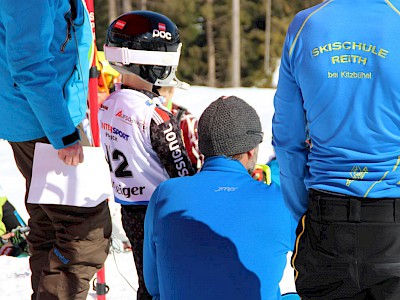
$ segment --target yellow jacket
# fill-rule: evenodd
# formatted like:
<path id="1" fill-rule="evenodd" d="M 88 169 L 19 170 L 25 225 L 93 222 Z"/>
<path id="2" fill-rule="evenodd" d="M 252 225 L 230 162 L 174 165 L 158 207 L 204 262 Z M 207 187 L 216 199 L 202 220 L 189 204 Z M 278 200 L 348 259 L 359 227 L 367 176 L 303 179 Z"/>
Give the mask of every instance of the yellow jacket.
<path id="1" fill-rule="evenodd" d="M 2 220 L 3 218 L 3 206 L 6 202 L 7 201 L 7 197 L 3 196 L 0 196 L 0 237 L 6 233 L 6 227 Z"/>

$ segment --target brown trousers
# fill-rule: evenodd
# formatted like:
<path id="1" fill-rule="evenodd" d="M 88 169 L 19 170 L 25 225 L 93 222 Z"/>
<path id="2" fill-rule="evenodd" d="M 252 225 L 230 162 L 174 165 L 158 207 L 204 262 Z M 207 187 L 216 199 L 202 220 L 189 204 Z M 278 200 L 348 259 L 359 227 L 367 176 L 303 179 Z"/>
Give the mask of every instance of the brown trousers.
<path id="1" fill-rule="evenodd" d="M 24 142 L 10 142 L 17 166 L 26 180 L 25 206 L 30 217 L 28 224 L 31 230 L 28 239 L 31 254 L 30 259 L 30 266 L 32 273 L 31 281 L 33 293 L 31 299 L 36 300 L 85 300 L 90 286 L 89 282 L 102 267 L 108 254 L 111 231 L 111 220 L 107 201 L 92 208 L 59 205 L 46 205 L 30 204 L 26 202 L 31 181 L 34 151 L 36 142 L 49 143 L 46 137 L 36 140 Z"/>

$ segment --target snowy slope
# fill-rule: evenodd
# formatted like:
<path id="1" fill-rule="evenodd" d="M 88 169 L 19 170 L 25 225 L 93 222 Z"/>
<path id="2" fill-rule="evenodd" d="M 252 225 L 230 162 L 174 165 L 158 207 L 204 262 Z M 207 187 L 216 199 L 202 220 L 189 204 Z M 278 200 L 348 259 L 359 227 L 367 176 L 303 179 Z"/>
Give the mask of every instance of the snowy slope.
<path id="1" fill-rule="evenodd" d="M 243 99 L 255 108 L 261 120 L 264 133 L 264 140 L 260 147 L 258 161 L 261 163 L 267 163 L 272 152 L 271 140 L 272 138 L 271 123 L 274 111 L 273 104 L 273 97 L 276 89 L 244 88 L 227 88 L 221 89 L 195 86 L 190 88 L 188 91 L 178 90 L 175 93 L 174 102 L 187 108 L 191 113 L 197 117 L 199 117 L 205 108 L 212 102 L 216 100 L 221 96 L 229 96 L 233 95 Z"/>
<path id="2" fill-rule="evenodd" d="M 238 88 L 221 89 L 202 87 L 192 87 L 187 91 L 177 90 L 174 98 L 177 103 L 189 109 L 195 116 L 199 117 L 204 109 L 213 101 L 223 95 L 227 96 L 234 95 L 245 100 L 256 109 L 260 116 L 265 134 L 264 142 L 260 145 L 259 157 L 258 161 L 265 164 L 272 152 L 271 141 L 271 122 L 273 114 L 273 101 L 274 89 Z M 133 288 L 137 288 L 137 278 L 131 253 L 116 253 L 109 255 L 105 265 L 106 275 L 106 283 L 111 288 L 107 296 L 107 300 L 137 299 Z M 29 299 L 31 293 L 29 264 L 27 258 L 15 258 L 0 256 L 0 298 L 11 300 Z M 11 149 L 8 143 L 0 140 L 0 184 L 11 202 L 17 209 L 25 221 L 29 218 L 24 207 L 25 183 L 14 162 Z M 282 292 L 294 291 L 293 271 L 289 266 L 285 271 L 281 286 Z M 118 206 L 113 204 L 111 208 L 112 214 L 117 215 L 114 219 L 118 224 Z M 91 291 L 87 299 L 96 299 L 95 291 Z"/>

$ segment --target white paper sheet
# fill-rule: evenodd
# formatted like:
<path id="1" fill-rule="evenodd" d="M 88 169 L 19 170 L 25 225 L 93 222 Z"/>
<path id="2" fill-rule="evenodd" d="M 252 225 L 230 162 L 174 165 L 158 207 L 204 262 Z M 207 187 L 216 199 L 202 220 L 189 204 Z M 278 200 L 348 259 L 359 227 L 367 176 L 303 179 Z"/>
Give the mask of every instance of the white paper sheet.
<path id="1" fill-rule="evenodd" d="M 83 147 L 84 151 L 84 162 L 76 166 L 67 166 L 63 161 L 58 158 L 58 151 L 53 148 L 50 144 L 37 143 L 35 147 L 35 152 L 33 166 L 33 171 L 31 184 L 29 192 L 28 203 L 37 204 L 55 204 L 85 207 L 95 207 L 113 194 L 108 166 L 103 151 L 100 147 Z"/>

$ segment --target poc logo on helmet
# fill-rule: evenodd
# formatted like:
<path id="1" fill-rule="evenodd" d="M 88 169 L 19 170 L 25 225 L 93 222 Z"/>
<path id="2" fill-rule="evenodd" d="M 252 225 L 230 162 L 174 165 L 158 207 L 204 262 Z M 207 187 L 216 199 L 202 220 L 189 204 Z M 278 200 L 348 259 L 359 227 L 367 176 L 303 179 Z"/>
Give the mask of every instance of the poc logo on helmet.
<path id="1" fill-rule="evenodd" d="M 153 38 L 156 37 L 163 38 L 161 39 L 171 40 L 172 37 L 170 32 L 162 31 L 155 29 L 153 31 Z"/>

